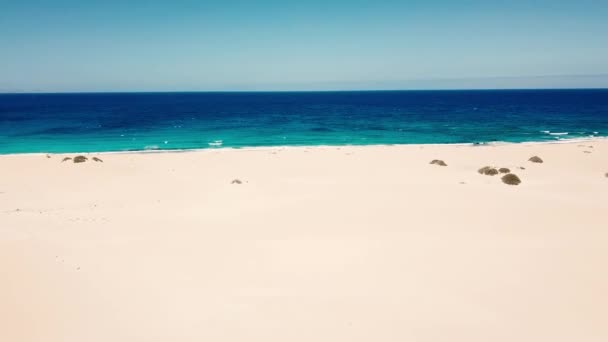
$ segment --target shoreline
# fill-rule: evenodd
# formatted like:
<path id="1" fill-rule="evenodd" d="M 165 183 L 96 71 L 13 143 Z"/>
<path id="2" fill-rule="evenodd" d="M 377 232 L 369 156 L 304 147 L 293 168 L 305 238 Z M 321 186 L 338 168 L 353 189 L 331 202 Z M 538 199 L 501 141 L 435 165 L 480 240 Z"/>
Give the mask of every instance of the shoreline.
<path id="1" fill-rule="evenodd" d="M 562 138 L 554 140 L 544 141 L 529 141 L 515 142 L 503 141 L 464 143 L 443 143 L 381 144 L 319 145 L 286 145 L 264 146 L 226 147 L 214 147 L 183 149 L 149 149 L 122 151 L 110 151 L 68 152 L 37 152 L 15 153 L 0 153 L 0 158 L 4 156 L 37 155 L 51 155 L 58 156 L 72 154 L 80 154 L 84 155 L 97 154 L 103 155 L 122 154 L 152 154 L 206 152 L 217 151 L 238 151 L 273 150 L 280 149 L 284 150 L 291 149 L 326 149 L 343 148 L 390 147 L 402 147 L 411 146 L 415 147 L 436 146 L 470 146 L 474 147 L 491 146 L 532 145 L 542 145 L 569 144 L 585 142 L 604 141 L 608 140 L 608 136 L 594 136 L 596 137 L 576 138 Z"/>

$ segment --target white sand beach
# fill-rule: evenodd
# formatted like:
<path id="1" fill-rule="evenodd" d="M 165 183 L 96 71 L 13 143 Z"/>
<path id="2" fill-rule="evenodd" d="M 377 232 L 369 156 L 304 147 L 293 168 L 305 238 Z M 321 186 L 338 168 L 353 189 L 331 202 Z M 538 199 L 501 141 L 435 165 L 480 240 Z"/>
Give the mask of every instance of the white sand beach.
<path id="1" fill-rule="evenodd" d="M 608 139 L 560 144 L 518 144 L 494 146 L 431 145 L 214 150 L 178 153 L 89 154 L 87 163 L 60 162 L 66 155 L 0 155 L 0 341 L 118 342 L 123 341 L 461 341 L 465 342 L 534 341 L 608 341 L 608 176 Z M 481 175 L 476 171 L 485 165 L 508 168 L 523 181 L 518 186 L 502 184 L 500 176 Z M 429 165 L 432 159 L 442 159 L 448 166 Z M 544 164 L 527 161 L 531 156 L 542 157 Z M 91 161 L 95 155 L 104 162 Z"/>

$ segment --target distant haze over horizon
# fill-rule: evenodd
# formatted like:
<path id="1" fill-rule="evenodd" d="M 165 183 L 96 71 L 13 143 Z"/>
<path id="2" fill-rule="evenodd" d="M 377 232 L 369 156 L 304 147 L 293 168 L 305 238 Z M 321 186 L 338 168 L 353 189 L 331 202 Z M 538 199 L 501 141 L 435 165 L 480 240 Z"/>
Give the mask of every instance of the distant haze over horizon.
<path id="1" fill-rule="evenodd" d="M 502 4 L 474 0 L 457 2 L 445 0 L 415 1 L 312 0 L 298 3 L 274 0 L 247 2 L 231 0 L 217 1 L 87 1 L 63 0 L 51 1 L 10 0 L 0 3 L 0 92 L 240 91 L 390 90 L 577 88 L 608 88 L 608 2 L 543 0 L 533 2 L 517 0 Z"/>
<path id="2" fill-rule="evenodd" d="M 42 89 L 0 89 L 0 93 L 52 93 L 107 92 L 245 92 L 314 91 L 382 91 L 451 90 L 498 90 L 553 89 L 608 89 L 608 75 L 599 75 L 595 76 L 582 75 L 578 76 L 550 76 L 528 77 L 494 77 L 471 79 L 448 79 L 372 82 L 358 83 L 354 82 L 350 83 L 330 82 L 320 84 L 308 85 L 304 84 L 298 85 L 291 84 L 273 85 L 237 86 L 221 88 L 202 88 L 180 89 L 162 88 L 154 89 L 150 88 L 144 89 L 113 88 L 109 89 L 66 89 L 50 91 Z"/>

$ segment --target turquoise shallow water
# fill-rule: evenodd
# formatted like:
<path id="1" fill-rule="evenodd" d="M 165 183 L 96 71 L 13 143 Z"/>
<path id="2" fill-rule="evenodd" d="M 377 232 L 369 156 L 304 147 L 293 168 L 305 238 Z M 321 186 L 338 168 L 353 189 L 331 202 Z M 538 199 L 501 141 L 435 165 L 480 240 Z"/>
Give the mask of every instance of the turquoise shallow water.
<path id="1" fill-rule="evenodd" d="M 608 135 L 608 90 L 490 90 L 484 91 L 388 91 L 366 92 L 273 92 L 237 93 L 133 93 L 77 94 L 0 94 L 0 153 L 61 152 L 85 152 L 190 149 L 232 147 L 394 144 L 514 142 L 545 141 Z"/>

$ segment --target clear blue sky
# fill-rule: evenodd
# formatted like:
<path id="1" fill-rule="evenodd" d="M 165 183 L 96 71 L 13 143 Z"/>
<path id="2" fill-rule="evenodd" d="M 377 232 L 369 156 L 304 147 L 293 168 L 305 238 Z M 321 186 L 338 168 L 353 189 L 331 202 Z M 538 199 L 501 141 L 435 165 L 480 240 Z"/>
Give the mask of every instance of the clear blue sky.
<path id="1" fill-rule="evenodd" d="M 59 0 L 52 1 L 0 0 L 0 91 L 107 91 L 353 89 L 527 87 L 608 87 L 608 1 L 515 0 L 507 1 L 474 1 L 430 0 L 426 1 L 348 0 L 173 1 Z"/>

